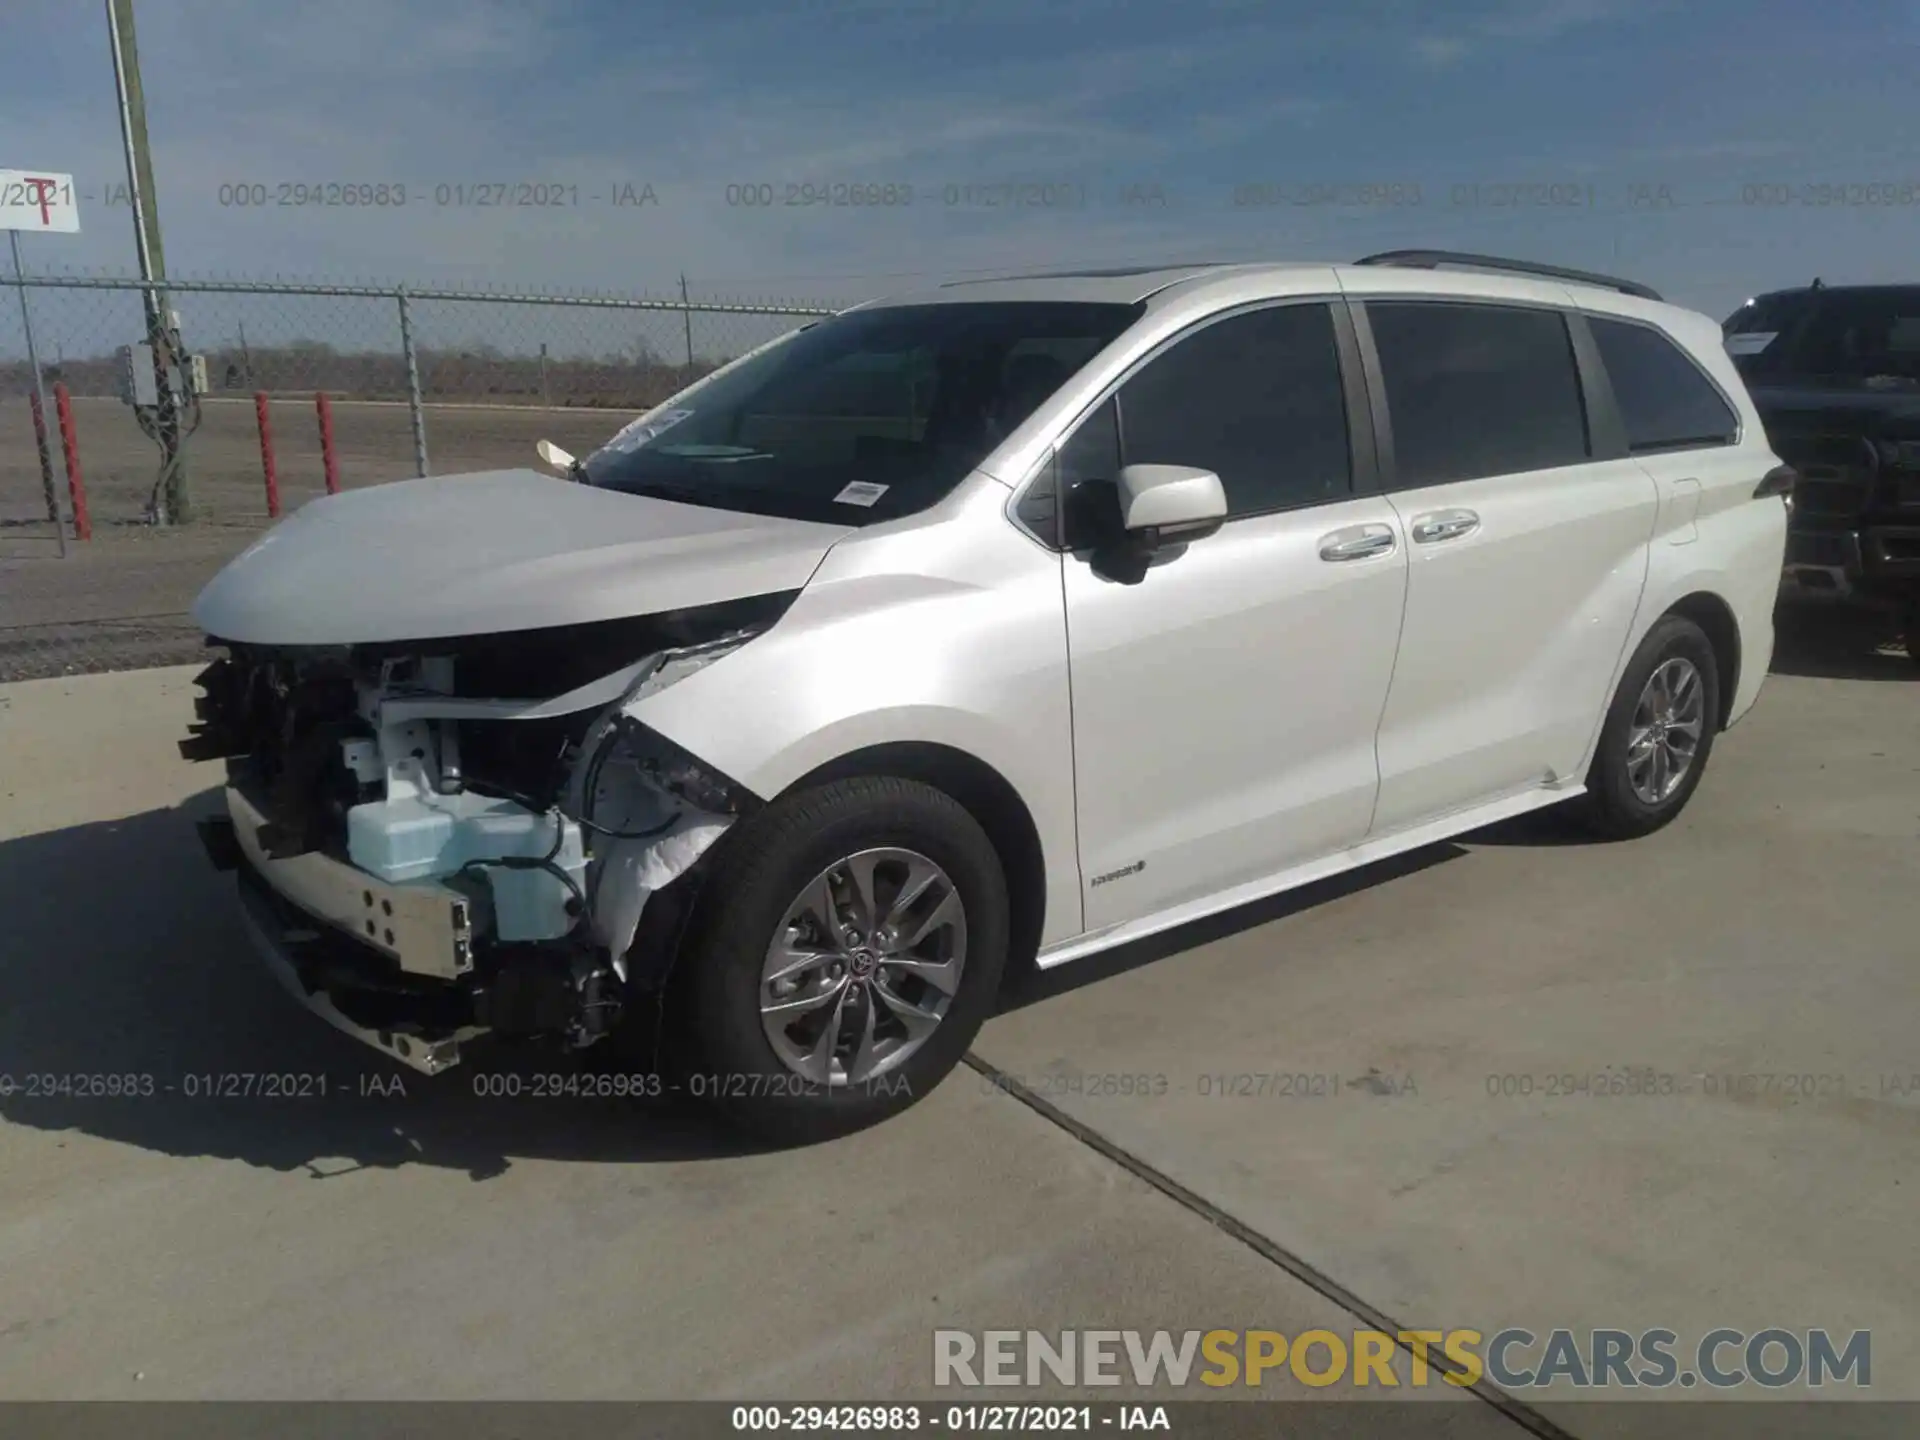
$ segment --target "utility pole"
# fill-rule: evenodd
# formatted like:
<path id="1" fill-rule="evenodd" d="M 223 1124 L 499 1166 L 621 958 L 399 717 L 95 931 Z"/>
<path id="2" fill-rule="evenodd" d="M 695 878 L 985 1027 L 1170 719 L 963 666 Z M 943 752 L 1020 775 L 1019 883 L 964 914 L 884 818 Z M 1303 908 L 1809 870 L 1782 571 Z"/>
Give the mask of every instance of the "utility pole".
<path id="1" fill-rule="evenodd" d="M 689 306 L 688 289 L 686 277 L 683 272 L 680 276 L 680 289 L 683 302 L 683 319 L 685 334 L 686 366 L 690 376 L 694 362 L 693 345 L 691 334 L 691 312 Z"/>
<path id="2" fill-rule="evenodd" d="M 172 326 L 164 287 L 165 267 L 135 34 L 133 0 L 105 0 L 129 184 L 129 199 L 134 221 L 148 341 L 152 353 L 157 392 L 155 418 L 163 465 L 159 521 L 178 524 L 191 519 L 190 488 L 181 455 L 180 415 L 172 377 L 176 369 L 184 374 L 187 363 Z"/>

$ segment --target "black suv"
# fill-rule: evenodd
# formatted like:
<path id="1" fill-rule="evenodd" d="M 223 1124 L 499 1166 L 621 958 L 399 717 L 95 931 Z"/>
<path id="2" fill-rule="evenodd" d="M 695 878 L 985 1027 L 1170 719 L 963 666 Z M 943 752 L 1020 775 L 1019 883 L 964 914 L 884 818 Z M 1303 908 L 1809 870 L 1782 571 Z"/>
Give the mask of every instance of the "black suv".
<path id="1" fill-rule="evenodd" d="M 1724 322 L 1725 342 L 1763 418 L 1773 450 L 1797 471 L 1783 580 L 1783 596 L 1856 601 L 1895 609 L 1901 617 L 1908 653 L 1920 663 L 1920 286 L 1826 286 L 1816 280 L 1808 287 L 1757 295 Z"/>

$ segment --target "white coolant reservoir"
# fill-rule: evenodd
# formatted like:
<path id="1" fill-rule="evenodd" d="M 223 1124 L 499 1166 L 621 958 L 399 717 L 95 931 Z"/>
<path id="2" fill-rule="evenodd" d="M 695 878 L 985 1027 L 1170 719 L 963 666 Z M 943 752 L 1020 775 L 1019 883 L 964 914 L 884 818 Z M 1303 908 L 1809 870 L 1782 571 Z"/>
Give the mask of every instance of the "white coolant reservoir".
<path id="1" fill-rule="evenodd" d="M 540 858 L 553 851 L 556 824 L 565 830 L 553 864 L 583 886 L 586 862 L 579 825 L 551 814 L 538 814 L 512 801 L 463 791 L 451 794 L 421 792 L 355 806 L 347 812 L 348 852 L 353 864 L 391 883 L 450 877 L 473 861 L 513 857 Z M 565 908 L 572 893 L 558 877 L 545 870 L 485 866 L 481 870 L 492 891 L 495 935 L 502 941 L 538 941 L 565 936 L 575 921 Z"/>

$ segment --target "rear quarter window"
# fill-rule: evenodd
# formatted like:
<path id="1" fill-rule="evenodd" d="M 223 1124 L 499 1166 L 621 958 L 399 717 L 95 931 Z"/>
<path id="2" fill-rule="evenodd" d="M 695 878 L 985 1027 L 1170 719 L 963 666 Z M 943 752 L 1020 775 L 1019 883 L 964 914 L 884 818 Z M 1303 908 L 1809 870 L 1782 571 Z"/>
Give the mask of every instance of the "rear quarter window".
<path id="1" fill-rule="evenodd" d="M 1625 429 L 1630 453 L 1650 453 L 1736 444 L 1740 434 L 1740 417 L 1696 364 L 1671 338 L 1651 326 L 1591 316 L 1587 320 L 1603 361 Z"/>

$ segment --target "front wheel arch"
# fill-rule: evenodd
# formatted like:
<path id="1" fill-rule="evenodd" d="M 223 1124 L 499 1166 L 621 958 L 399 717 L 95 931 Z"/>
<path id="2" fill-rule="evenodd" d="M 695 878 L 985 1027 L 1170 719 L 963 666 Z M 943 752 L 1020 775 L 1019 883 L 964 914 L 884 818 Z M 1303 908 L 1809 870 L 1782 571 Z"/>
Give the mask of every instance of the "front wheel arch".
<path id="1" fill-rule="evenodd" d="M 793 781 L 782 794 L 859 776 L 890 776 L 922 782 L 951 796 L 979 822 L 1000 856 L 1008 892 L 1009 912 L 1008 976 L 1029 965 L 1037 950 L 1045 919 L 1046 867 L 1038 829 L 1026 804 L 1012 784 L 992 766 L 963 750 L 934 742 L 893 742 L 868 746 L 833 759 Z"/>

